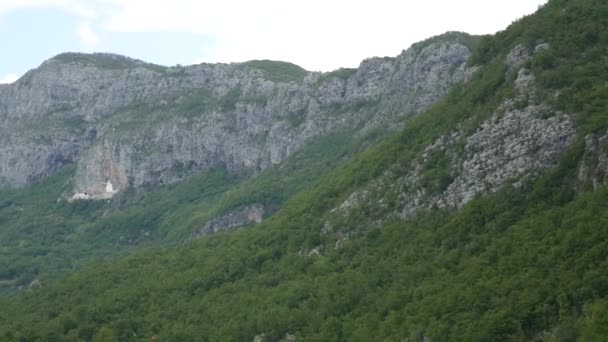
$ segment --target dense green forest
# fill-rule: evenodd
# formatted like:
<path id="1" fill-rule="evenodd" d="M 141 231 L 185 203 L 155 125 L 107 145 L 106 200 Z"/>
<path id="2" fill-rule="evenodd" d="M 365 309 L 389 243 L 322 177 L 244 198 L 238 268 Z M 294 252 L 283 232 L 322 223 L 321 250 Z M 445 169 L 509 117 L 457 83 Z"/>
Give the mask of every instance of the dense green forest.
<path id="1" fill-rule="evenodd" d="M 297 192 L 318 179 L 324 174 L 347 160 L 355 153 L 364 149 L 376 142 L 382 136 L 372 131 L 365 135 L 353 136 L 350 131 L 321 138 L 306 146 L 280 165 L 253 177 L 231 175 L 223 168 L 218 168 L 198 174 L 181 182 L 156 189 L 133 190 L 110 202 L 78 201 L 70 203 L 64 197 L 69 190 L 74 168 L 70 166 L 41 183 L 23 190 L 0 190 L 0 293 L 13 293 L 18 287 L 26 287 L 34 280 L 42 281 L 62 270 L 74 270 L 83 265 L 131 252 L 138 247 L 181 244 L 194 230 L 201 228 L 206 221 L 240 206 L 252 203 L 261 203 L 271 208 L 278 207 Z"/>
<path id="2" fill-rule="evenodd" d="M 552 0 L 535 14 L 516 21 L 506 31 L 481 39 L 469 64 L 481 66 L 471 82 L 454 88 L 439 104 L 407 123 L 403 131 L 345 163 L 320 161 L 311 167 L 320 173 L 289 173 L 289 169 L 272 171 L 283 174 L 245 181 L 233 179 L 218 170 L 199 176 L 214 180 L 215 190 L 192 192 L 199 178 L 193 178 L 190 185 L 176 185 L 172 191 L 129 196 L 143 207 L 156 204 L 155 210 L 133 212 L 158 213 L 155 219 L 163 222 L 155 232 L 180 240 L 187 228 L 212 216 L 202 207 L 223 208 L 237 205 L 240 197 L 262 192 L 264 199 L 287 201 L 275 215 L 253 227 L 215 235 L 178 246 L 151 246 L 105 262 L 83 265 L 77 272 L 66 272 L 14 296 L 0 298 L 0 336 L 7 341 L 249 341 L 262 333 L 267 341 L 277 341 L 288 333 L 303 341 L 426 341 L 521 341 L 602 341 L 608 339 L 608 193 L 607 187 L 576 186 L 578 165 L 585 158 L 584 137 L 590 133 L 605 133 L 608 127 L 608 3 L 601 0 Z M 336 248 L 336 236 L 323 233 L 324 222 L 348 195 L 387 172 L 402 175 L 435 139 L 457 126 L 473 132 L 515 89 L 504 64 L 506 54 L 519 43 L 531 47 L 545 42 L 550 47 L 536 54 L 526 65 L 536 76 L 542 101 L 574 116 L 579 136 L 555 167 L 536 178 L 473 200 L 460 210 L 427 209 L 406 220 L 392 219 L 382 222 L 382 229 L 370 229 L 367 221 L 356 214 L 343 220 L 353 233 Z M 83 221 L 75 221 L 66 235 L 87 231 L 103 236 L 111 225 L 98 226 L 103 204 L 83 204 L 81 208 L 55 202 L 53 209 L 77 210 Z M 137 230 L 147 217 L 117 211 L 117 232 Z M 380 208 L 375 197 L 362 206 L 377 216 L 394 209 L 390 204 Z M 0 213 L 15 209 L 20 195 L 12 193 L 0 207 Z M 442 174 L 435 169 L 428 182 L 440 186 Z M 223 185 L 240 182 L 236 192 L 224 192 Z M 12 260 L 8 243 L 3 246 L 2 260 Z M 54 189 L 64 181 L 60 175 L 47 186 Z M 285 177 L 294 177 L 282 187 L 273 183 Z M 340 148 L 333 156 L 350 153 Z M 323 251 L 318 255 L 308 253 L 314 249 Z"/>

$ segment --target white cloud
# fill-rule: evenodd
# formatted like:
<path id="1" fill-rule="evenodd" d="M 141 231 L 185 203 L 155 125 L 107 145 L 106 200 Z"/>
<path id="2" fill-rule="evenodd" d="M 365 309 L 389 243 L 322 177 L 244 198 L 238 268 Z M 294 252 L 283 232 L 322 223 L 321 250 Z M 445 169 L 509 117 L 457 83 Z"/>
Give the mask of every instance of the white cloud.
<path id="1" fill-rule="evenodd" d="M 462 0 L 458 1 L 444 0 L 411 1 L 405 0 L 314 0 L 302 1 L 260 0 L 256 1 L 236 0 L 211 1 L 175 0 L 169 2 L 158 0 L 102 0 L 113 5 L 116 9 L 105 22 L 104 29 L 116 32 L 191 32 L 211 37 L 218 43 L 206 53 L 208 62 L 226 62 L 265 58 L 291 61 L 313 70 L 328 70 L 343 66 L 356 66 L 362 59 L 376 55 L 395 55 L 416 41 L 451 30 L 465 31 L 473 34 L 491 33 L 504 28 L 513 20 L 532 12 L 547 0 Z"/>
<path id="2" fill-rule="evenodd" d="M 11 11 L 32 8 L 60 8 L 71 12 L 81 17 L 91 19 L 96 17 L 95 11 L 82 0 L 0 0 L 0 16 Z"/>
<path id="3" fill-rule="evenodd" d="M 99 40 L 99 37 L 88 22 L 83 22 L 77 27 L 77 32 L 82 44 L 87 50 L 91 50 L 96 47 Z"/>
<path id="4" fill-rule="evenodd" d="M 27 8 L 60 8 L 77 14 L 82 22 L 76 29 L 85 49 L 90 50 L 97 46 L 101 36 L 106 36 L 106 30 L 117 33 L 130 32 L 187 32 L 201 35 L 214 41 L 213 46 L 200 46 L 202 62 L 231 62 L 255 59 L 270 59 L 290 61 L 311 70 L 331 70 L 339 67 L 356 66 L 364 58 L 375 56 L 394 56 L 414 42 L 448 31 L 463 31 L 475 34 L 491 33 L 504 28 L 514 20 L 533 11 L 548 0 L 425 0 L 299 0 L 290 1 L 278 0 L 171 0 L 0 0 L 0 16 L 12 10 Z"/>
<path id="5" fill-rule="evenodd" d="M 84 47 L 89 50 L 95 47 L 99 41 L 99 37 L 92 28 L 90 22 L 97 17 L 97 13 L 88 5 L 85 0 L 0 0 L 0 16 L 9 12 L 17 10 L 40 8 L 58 8 L 75 14 L 86 21 L 81 22 L 78 26 L 76 31 Z M 89 4 L 92 2 L 89 0 Z"/>
<path id="6" fill-rule="evenodd" d="M 1 79 L 0 80 L 0 84 L 3 84 L 12 83 L 19 79 L 19 77 L 17 74 L 13 73 L 10 73 L 6 75 Z"/>

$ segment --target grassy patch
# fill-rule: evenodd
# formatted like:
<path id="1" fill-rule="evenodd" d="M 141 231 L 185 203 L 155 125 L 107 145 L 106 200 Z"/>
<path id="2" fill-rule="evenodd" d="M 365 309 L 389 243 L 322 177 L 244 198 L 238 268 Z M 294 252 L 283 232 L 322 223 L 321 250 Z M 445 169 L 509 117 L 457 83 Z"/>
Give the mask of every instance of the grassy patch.
<path id="1" fill-rule="evenodd" d="M 294 64 L 286 62 L 265 60 L 254 60 L 240 64 L 239 67 L 245 69 L 256 69 L 261 71 L 266 79 L 276 82 L 302 82 L 307 73 L 306 70 Z"/>
<path id="2" fill-rule="evenodd" d="M 89 54 L 79 53 L 64 53 L 54 57 L 53 59 L 65 63 L 77 63 L 85 65 L 94 66 L 102 69 L 113 70 L 121 70 L 130 69 L 138 67 L 143 67 L 152 71 L 159 72 L 165 72 L 167 68 L 163 66 L 153 64 L 144 62 L 119 55 L 100 53 Z"/>

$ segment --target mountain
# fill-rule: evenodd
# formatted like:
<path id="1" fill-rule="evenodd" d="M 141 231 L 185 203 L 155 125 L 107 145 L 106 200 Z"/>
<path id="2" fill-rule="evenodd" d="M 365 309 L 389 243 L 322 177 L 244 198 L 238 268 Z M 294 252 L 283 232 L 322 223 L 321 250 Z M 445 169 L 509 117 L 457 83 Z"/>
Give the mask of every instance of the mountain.
<path id="1" fill-rule="evenodd" d="M 441 39 L 414 46 L 395 58 L 374 58 L 364 61 L 358 69 L 344 69 L 329 73 L 308 72 L 290 62 L 254 61 L 236 64 L 211 64 L 166 68 L 111 54 L 62 54 L 47 61 L 11 86 L 0 88 L 0 117 L 3 123 L 0 144 L 0 186 L 21 187 L 52 175 L 65 164 L 77 164 L 72 190 L 68 195 L 74 198 L 108 198 L 129 188 L 171 183 L 195 172 L 223 165 L 232 173 L 248 173 L 261 171 L 284 160 L 312 138 L 352 130 L 361 131 L 391 126 L 409 115 L 418 113 L 439 99 L 454 83 L 461 82 L 470 72 L 464 65 L 471 52 L 467 45 L 475 39 L 462 34 L 448 34 Z"/>
<path id="2" fill-rule="evenodd" d="M 62 54 L 47 61 L 12 85 L 0 88 L 2 131 L 0 138 L 0 181 L 6 189 L 0 191 L 1 252 L 0 265 L 0 292 L 12 292 L 64 269 L 75 269 L 93 259 L 104 259 L 142 245 L 162 245 L 179 243 L 215 232 L 255 223 L 273 214 L 283 202 L 331 169 L 395 131 L 396 127 L 438 100 L 454 84 L 463 81 L 475 71 L 465 65 L 477 38 L 460 33 L 448 33 L 414 45 L 396 58 L 375 58 L 364 61 L 358 69 L 343 69 L 328 73 L 311 73 L 289 63 L 268 61 L 166 68 L 120 56 L 105 54 Z"/>
<path id="3" fill-rule="evenodd" d="M 453 85 L 438 102 L 402 120 L 381 119 L 402 129 L 376 143 L 360 133 L 377 120 L 363 119 L 358 130 L 313 139 L 277 165 L 253 171 L 258 174 L 241 176 L 232 168 L 207 171 L 157 191 L 140 193 L 135 182 L 109 202 L 126 209 L 153 202 L 155 211 L 170 213 L 160 231 L 191 225 L 196 212 L 162 205 L 182 198 L 184 206 L 237 208 L 200 217 L 203 231 L 215 231 L 220 221 L 230 225 L 244 215 L 260 222 L 245 229 L 225 231 L 175 245 L 142 245 L 127 255 L 79 266 L 78 270 L 43 279 L 15 296 L 1 298 L 0 326 L 6 340 L 57 340 L 358 341 L 486 341 L 523 340 L 546 341 L 603 341 L 608 335 L 608 229 L 608 97 L 606 52 L 608 48 L 608 4 L 598 0 L 551 0 L 533 15 L 518 20 L 504 31 L 479 39 L 461 70 L 473 70 Z M 105 201 L 60 201 L 56 208 L 75 211 L 77 216 L 105 205 Z M 380 100 L 371 112 L 383 117 L 405 103 L 401 95 Z M 256 214 L 261 208 L 254 206 L 282 193 L 279 189 L 290 189 L 269 217 Z M 43 186 L 70 189 L 69 170 L 50 178 Z M 314 143 L 324 139 L 338 139 L 333 152 Z M 186 189 L 206 189 L 210 183 L 217 191 L 197 197 Z M 10 192 L 16 202 L 27 191 L 40 191 L 32 187 Z M 315 155 L 327 161 L 317 165 Z M 341 149 L 355 142 L 354 149 Z M 319 175 L 307 178 L 308 171 Z"/>

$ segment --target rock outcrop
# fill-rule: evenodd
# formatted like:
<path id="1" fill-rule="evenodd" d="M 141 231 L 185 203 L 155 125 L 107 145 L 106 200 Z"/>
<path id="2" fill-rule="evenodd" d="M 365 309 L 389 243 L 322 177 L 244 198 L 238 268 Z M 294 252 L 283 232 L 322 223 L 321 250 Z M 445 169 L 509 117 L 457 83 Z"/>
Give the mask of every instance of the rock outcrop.
<path id="1" fill-rule="evenodd" d="M 521 109 L 510 107 L 512 102 L 508 101 L 489 119 L 483 123 L 475 133 L 461 140 L 461 132 L 455 132 L 438 140 L 427 148 L 420 164 L 417 164 L 413 172 L 402 178 L 404 188 L 417 190 L 402 193 L 399 198 L 401 205 L 401 217 L 407 217 L 422 207 L 430 208 L 435 207 L 461 208 L 478 194 L 496 191 L 509 181 L 521 182 L 525 178 L 534 176 L 543 170 L 556 165 L 560 156 L 573 141 L 576 133 L 572 119 L 568 114 L 552 111 L 547 105 L 531 105 Z M 449 174 L 446 188 L 434 193 L 424 186 L 423 176 L 425 164 L 433 153 L 443 154 L 449 161 Z M 463 153 L 457 154 L 454 149 L 455 144 L 464 142 Z"/>
<path id="2" fill-rule="evenodd" d="M 608 131 L 604 135 L 600 136 L 594 134 L 590 134 L 585 137 L 585 150 L 583 159 L 578 169 L 576 186 L 576 190 L 581 191 L 588 189 L 596 190 L 599 187 L 608 183 Z"/>
<path id="3" fill-rule="evenodd" d="M 312 138 L 340 131 L 357 131 L 373 128 L 389 129 L 392 125 L 420 112 L 439 99 L 454 83 L 463 81 L 471 72 L 465 65 L 471 51 L 456 36 L 447 37 L 415 45 L 395 58 L 373 58 L 363 61 L 358 69 L 326 73 L 308 72 L 290 63 L 263 61 L 229 64 L 207 64 L 167 68 L 111 54 L 63 54 L 52 58 L 11 85 L 0 87 L 0 187 L 20 187 L 48 176 L 66 164 L 77 164 L 72 199 L 107 198 L 130 187 L 174 182 L 194 172 L 222 165 L 235 174 L 257 172 L 282 161 Z M 108 183 L 112 185 L 112 191 L 107 191 Z"/>
<path id="4" fill-rule="evenodd" d="M 225 214 L 208 221 L 200 230 L 192 234 L 189 239 L 200 238 L 220 231 L 232 229 L 250 224 L 260 223 L 265 217 L 268 214 L 269 208 L 265 208 L 264 205 L 257 203 L 252 204 L 237 208 Z"/>
<path id="5" fill-rule="evenodd" d="M 535 53 L 518 45 L 506 58 L 507 72 L 517 75 L 513 85 L 518 94 L 506 100 L 473 132 L 457 129 L 443 135 L 427 146 L 421 156 L 413 161 L 409 172 L 397 178 L 389 172 L 348 196 L 341 205 L 331 211 L 337 215 L 344 216 L 353 211 L 359 211 L 373 199 L 378 201 L 371 203 L 378 208 L 384 207 L 383 201 L 395 201 L 396 211 L 393 215 L 402 219 L 409 218 L 421 209 L 437 208 L 460 209 L 477 195 L 493 192 L 508 184 L 519 186 L 527 179 L 535 176 L 544 170 L 556 166 L 559 159 L 575 139 L 577 132 L 571 115 L 561 112 L 542 102 L 537 93 L 534 75 L 522 65 Z M 579 186 L 598 186 L 606 181 L 605 174 L 608 169 L 607 138 L 590 135 L 586 139 L 586 162 L 579 167 Z M 325 223 L 325 227 L 333 227 L 331 220 Z M 329 231 L 341 231 L 340 226 Z M 534 49 L 539 52 L 546 47 Z"/>

